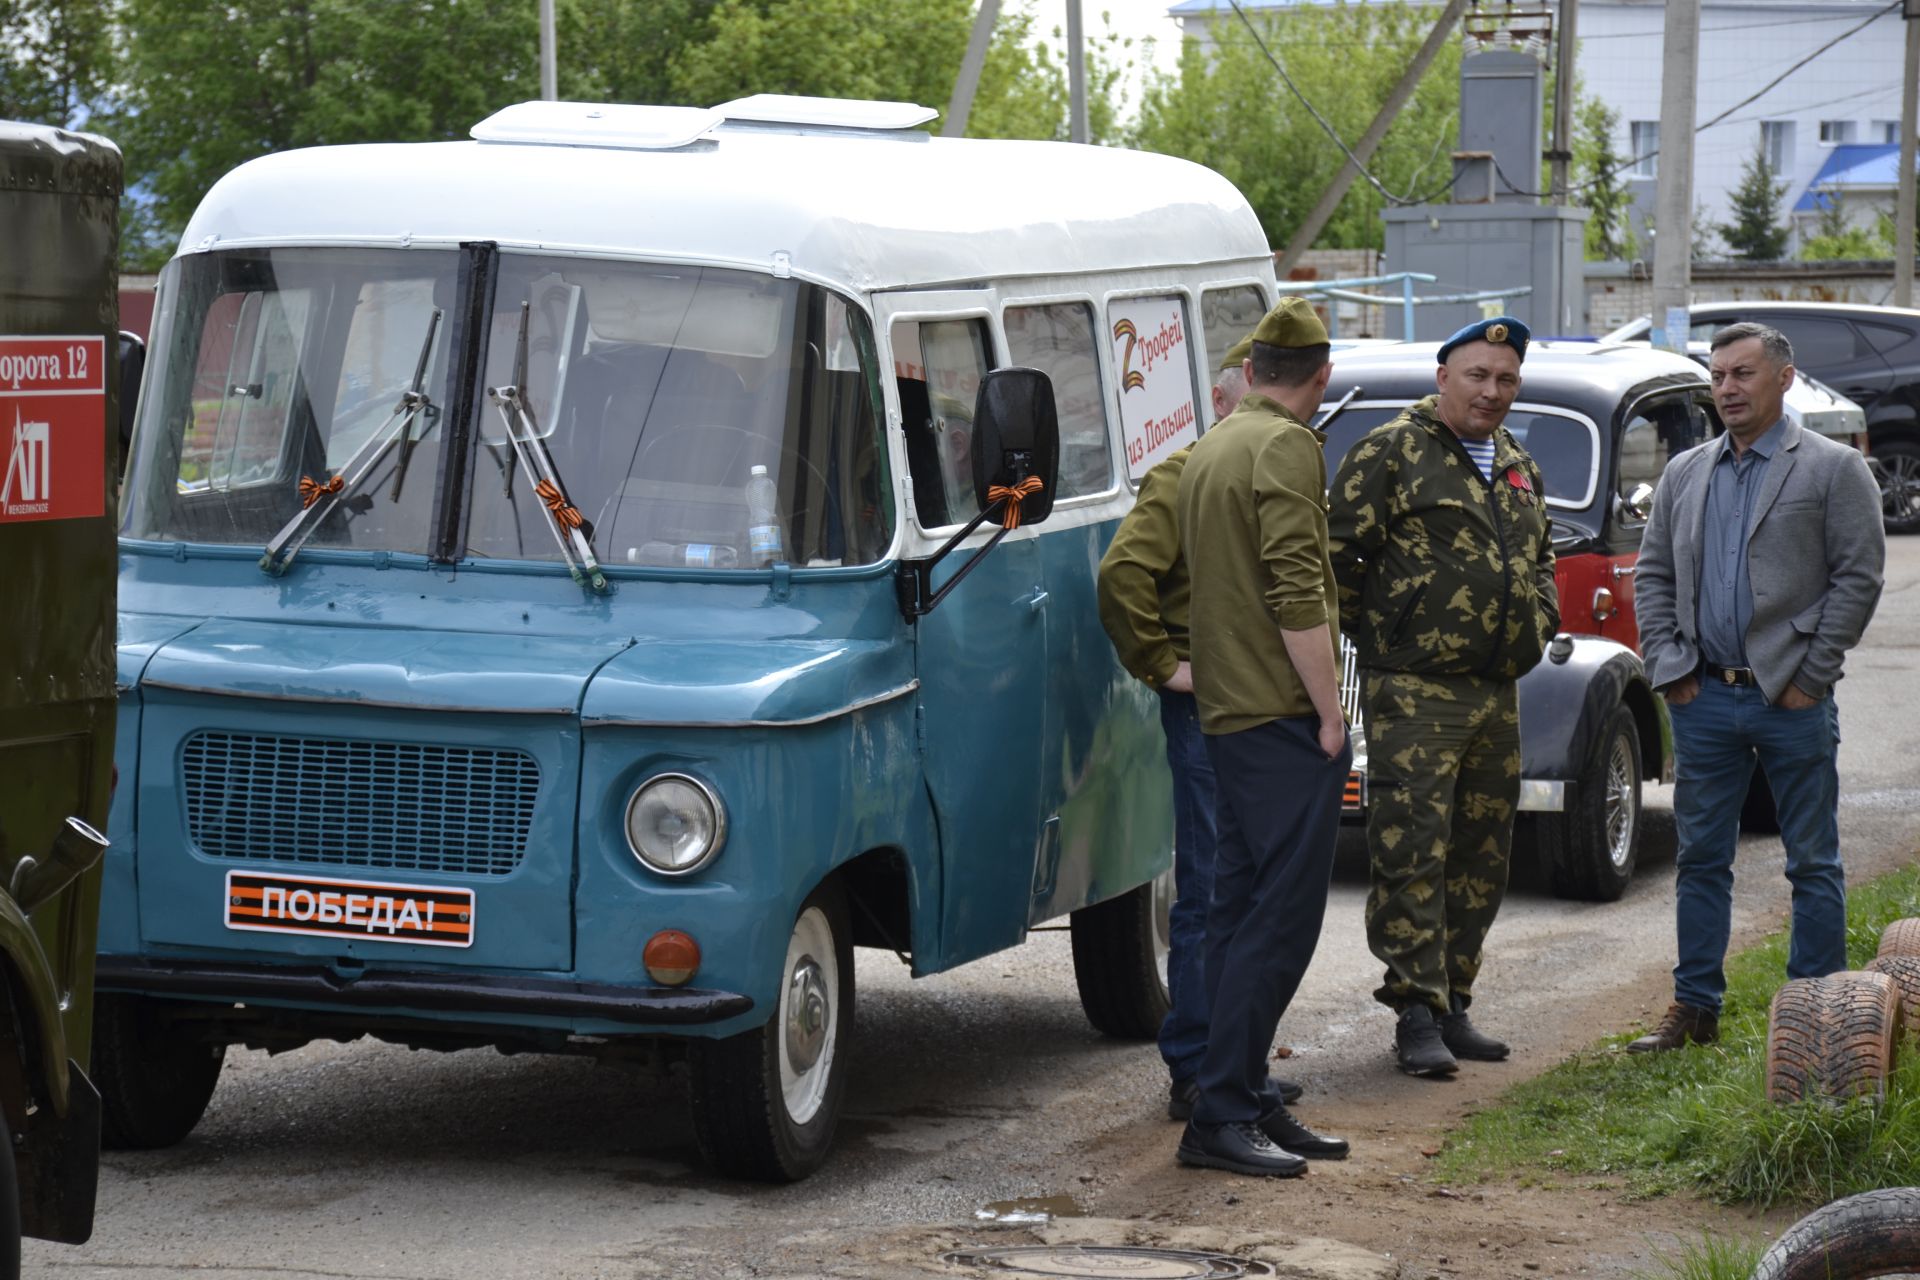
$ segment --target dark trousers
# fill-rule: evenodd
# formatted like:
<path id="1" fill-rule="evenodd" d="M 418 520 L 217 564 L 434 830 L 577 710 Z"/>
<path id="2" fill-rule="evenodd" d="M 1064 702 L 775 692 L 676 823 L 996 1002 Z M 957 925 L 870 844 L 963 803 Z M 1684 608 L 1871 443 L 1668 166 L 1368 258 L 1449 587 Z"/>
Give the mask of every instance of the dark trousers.
<path id="1" fill-rule="evenodd" d="M 1195 1079 L 1207 1044 L 1207 1003 L 1205 979 L 1205 945 L 1207 914 L 1212 895 L 1216 842 L 1214 773 L 1201 728 L 1196 700 L 1192 694 L 1160 690 L 1161 719 L 1167 742 L 1167 759 L 1173 783 L 1176 897 L 1170 910 L 1167 979 L 1171 1008 L 1159 1032 L 1158 1045 L 1174 1082 Z"/>
<path id="2" fill-rule="evenodd" d="M 1207 746 L 1215 771 L 1218 831 L 1214 888 L 1205 930 L 1209 1033 L 1193 1120 L 1202 1127 L 1257 1120 L 1281 1105 L 1277 1091 L 1267 1074 L 1267 1059 L 1280 1020 L 1297 989 L 1316 948 L 1324 918 L 1337 836 L 1342 792 L 1352 760 L 1350 743 L 1334 760 L 1322 755 L 1317 742 L 1317 716 L 1281 718 L 1238 733 L 1207 736 Z"/>

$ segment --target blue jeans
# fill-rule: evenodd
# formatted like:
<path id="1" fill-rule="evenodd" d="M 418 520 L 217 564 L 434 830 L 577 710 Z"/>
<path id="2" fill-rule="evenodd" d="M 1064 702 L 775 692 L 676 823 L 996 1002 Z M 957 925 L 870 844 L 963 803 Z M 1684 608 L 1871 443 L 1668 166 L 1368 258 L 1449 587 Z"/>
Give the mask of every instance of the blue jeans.
<path id="1" fill-rule="evenodd" d="M 1730 934 L 1734 858 L 1743 801 L 1757 758 L 1775 798 L 1793 898 L 1789 978 L 1818 977 L 1846 968 L 1846 902 L 1837 828 L 1837 711 L 1832 694 L 1813 706 L 1795 711 L 1769 705 L 1758 687 L 1734 686 L 1704 678 L 1693 702 L 1670 708 L 1676 760 L 1675 815 L 1679 846 L 1676 865 L 1677 964 L 1674 970 L 1676 1001 L 1718 1013 L 1727 986 L 1722 965 Z"/>
<path id="2" fill-rule="evenodd" d="M 1216 840 L 1215 781 L 1194 695 L 1160 690 L 1161 718 L 1166 740 L 1168 765 L 1173 781 L 1176 898 L 1170 912 L 1170 947 L 1167 978 L 1172 1005 L 1159 1033 L 1159 1048 L 1174 1081 L 1194 1079 L 1206 1049 L 1208 1021 L 1204 981 L 1205 925 L 1214 882 Z"/>

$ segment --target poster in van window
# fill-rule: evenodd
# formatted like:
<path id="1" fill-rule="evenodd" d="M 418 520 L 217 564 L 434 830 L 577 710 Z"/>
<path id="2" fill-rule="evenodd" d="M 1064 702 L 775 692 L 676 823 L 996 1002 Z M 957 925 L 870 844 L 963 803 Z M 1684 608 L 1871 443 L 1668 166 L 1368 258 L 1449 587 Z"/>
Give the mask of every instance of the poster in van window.
<path id="1" fill-rule="evenodd" d="M 0 336 L 0 523 L 98 517 L 104 514 L 106 411 L 103 336 L 66 337 Z"/>
<path id="2" fill-rule="evenodd" d="M 1119 402 L 1129 477 L 1136 480 L 1162 458 L 1197 439 L 1196 403 L 1185 309 L 1180 297 L 1121 298 L 1109 304 L 1108 328 L 1119 385 Z"/>

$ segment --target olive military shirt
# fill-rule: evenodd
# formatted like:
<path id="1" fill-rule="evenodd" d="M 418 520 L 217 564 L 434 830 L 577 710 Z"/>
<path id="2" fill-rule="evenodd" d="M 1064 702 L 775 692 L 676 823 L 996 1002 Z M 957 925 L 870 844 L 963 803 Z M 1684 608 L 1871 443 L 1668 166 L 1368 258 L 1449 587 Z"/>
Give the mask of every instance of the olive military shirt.
<path id="1" fill-rule="evenodd" d="M 1188 631 L 1190 583 L 1180 544 L 1177 507 L 1180 479 L 1192 448 L 1189 444 L 1150 468 L 1142 479 L 1134 507 L 1122 521 L 1098 569 L 1098 613 L 1123 667 L 1137 678 L 1158 689 L 1190 655 Z"/>
<path id="2" fill-rule="evenodd" d="M 1310 696 L 1292 664 L 1281 633 L 1326 626 L 1338 654 L 1336 585 L 1328 555 L 1323 438 L 1266 395 L 1251 393 L 1192 447 L 1178 490 L 1180 535 L 1192 581 L 1190 615 L 1193 678 L 1203 732 L 1214 735 L 1243 731 L 1279 718 L 1314 715 Z"/>
<path id="3" fill-rule="evenodd" d="M 1482 476 L 1453 432 L 1436 414 L 1437 396 L 1428 396 L 1358 441 L 1337 469 L 1330 497 L 1332 553 L 1341 617 L 1364 667 L 1378 670 L 1515 679 L 1538 663 L 1559 622 L 1554 555 L 1540 469 L 1504 426 L 1497 428 L 1491 481 Z"/>

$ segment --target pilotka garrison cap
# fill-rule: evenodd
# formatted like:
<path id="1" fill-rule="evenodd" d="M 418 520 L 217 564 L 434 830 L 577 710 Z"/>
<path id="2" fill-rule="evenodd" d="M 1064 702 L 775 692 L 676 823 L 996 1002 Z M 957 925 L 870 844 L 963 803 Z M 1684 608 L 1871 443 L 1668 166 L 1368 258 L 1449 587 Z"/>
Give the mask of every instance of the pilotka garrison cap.
<path id="1" fill-rule="evenodd" d="M 1301 348 L 1327 344 L 1330 340 L 1327 330 L 1310 303 L 1302 296 L 1286 296 L 1262 318 L 1251 335 L 1252 342 L 1283 348 Z"/>
<path id="2" fill-rule="evenodd" d="M 1450 353 L 1456 348 L 1469 342 L 1482 341 L 1510 346 L 1524 362 L 1531 332 L 1524 323 L 1511 316 L 1500 316 L 1471 324 L 1457 331 L 1438 349 L 1437 358 L 1438 364 L 1445 364 Z"/>
<path id="3" fill-rule="evenodd" d="M 1220 362 L 1216 372 L 1239 369 L 1250 356 L 1254 336 L 1251 333 L 1243 337 L 1227 350 Z"/>

